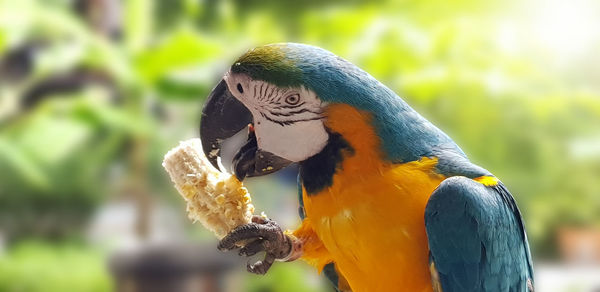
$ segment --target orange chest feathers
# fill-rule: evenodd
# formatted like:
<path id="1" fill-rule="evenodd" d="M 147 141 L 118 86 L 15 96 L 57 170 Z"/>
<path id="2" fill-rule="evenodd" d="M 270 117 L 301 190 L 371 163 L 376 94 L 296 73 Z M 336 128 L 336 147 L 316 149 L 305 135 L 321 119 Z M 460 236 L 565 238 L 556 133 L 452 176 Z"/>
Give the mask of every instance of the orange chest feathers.
<path id="1" fill-rule="evenodd" d="M 354 291 L 432 291 L 428 264 L 428 246 L 424 223 L 424 211 L 429 196 L 444 178 L 433 171 L 437 162 L 436 158 L 427 158 L 403 164 L 390 164 L 383 161 L 378 150 L 378 140 L 367 121 L 369 117 L 363 113 L 342 105 L 335 105 L 328 110 L 328 127 L 343 136 L 355 150 L 344 158 L 333 177 L 332 185 L 315 194 L 308 195 L 304 191 L 303 198 L 306 215 L 310 220 L 313 229 L 333 258 L 339 271 L 343 274 Z"/>

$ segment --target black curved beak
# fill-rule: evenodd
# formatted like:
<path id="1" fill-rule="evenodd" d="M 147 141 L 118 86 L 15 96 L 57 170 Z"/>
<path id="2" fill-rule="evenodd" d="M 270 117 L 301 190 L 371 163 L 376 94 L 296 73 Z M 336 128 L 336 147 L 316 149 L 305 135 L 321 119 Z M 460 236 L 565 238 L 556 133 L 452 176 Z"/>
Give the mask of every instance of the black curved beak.
<path id="1" fill-rule="evenodd" d="M 259 149 L 257 143 L 256 136 L 252 126 L 253 118 L 251 112 L 238 100 L 231 94 L 225 81 L 221 80 L 217 86 L 211 92 L 206 101 L 202 112 L 200 128 L 200 136 L 204 153 L 213 166 L 221 171 L 218 161 L 224 141 L 248 126 L 248 138 L 245 144 L 238 150 L 233 159 L 233 171 L 237 178 L 241 181 L 246 177 L 259 176 L 269 174 L 281 169 L 293 162 Z"/>

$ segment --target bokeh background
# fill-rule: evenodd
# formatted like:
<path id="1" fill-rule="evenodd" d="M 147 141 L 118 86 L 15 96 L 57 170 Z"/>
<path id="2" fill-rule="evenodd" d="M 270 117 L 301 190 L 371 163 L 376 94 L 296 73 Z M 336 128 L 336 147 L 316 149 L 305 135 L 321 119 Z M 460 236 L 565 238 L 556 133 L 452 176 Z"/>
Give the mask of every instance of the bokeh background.
<path id="1" fill-rule="evenodd" d="M 198 136 L 199 114 L 205 96 L 237 56 L 253 46 L 275 42 L 301 42 L 321 46 L 357 64 L 405 98 L 407 102 L 454 138 L 474 161 L 498 175 L 511 190 L 523 212 L 536 265 L 538 291 L 600 291 L 600 2 L 594 0 L 458 1 L 389 1 L 163 0 L 0 0 L 0 291 L 286 291 L 332 291 L 325 281 L 303 263 L 277 264 L 264 278 L 245 273 L 244 263 L 216 252 L 214 237 L 186 219 L 185 206 L 160 165 L 165 152 L 182 140 Z M 296 195 L 290 173 L 247 181 L 257 207 L 291 229 L 298 224 Z"/>

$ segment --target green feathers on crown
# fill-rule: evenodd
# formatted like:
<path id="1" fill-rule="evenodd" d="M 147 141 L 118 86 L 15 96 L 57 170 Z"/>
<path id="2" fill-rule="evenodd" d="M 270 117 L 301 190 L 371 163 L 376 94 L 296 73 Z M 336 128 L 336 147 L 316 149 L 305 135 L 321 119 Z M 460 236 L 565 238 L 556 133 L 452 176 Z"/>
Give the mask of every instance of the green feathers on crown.
<path id="1" fill-rule="evenodd" d="M 303 71 L 296 65 L 294 61 L 286 56 L 286 44 L 273 44 L 259 47 L 249 51 L 243 55 L 232 65 L 231 70 L 234 73 L 244 73 L 257 80 L 262 80 L 276 85 L 282 87 L 296 87 L 303 84 Z"/>

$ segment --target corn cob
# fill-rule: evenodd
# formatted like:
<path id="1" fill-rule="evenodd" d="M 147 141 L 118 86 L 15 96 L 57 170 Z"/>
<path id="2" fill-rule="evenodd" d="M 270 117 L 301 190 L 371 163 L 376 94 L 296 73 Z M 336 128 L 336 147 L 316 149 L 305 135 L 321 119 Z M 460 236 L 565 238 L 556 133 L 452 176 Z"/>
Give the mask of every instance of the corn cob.
<path id="1" fill-rule="evenodd" d="M 166 154 L 162 165 L 169 174 L 176 188 L 187 203 L 187 213 L 189 218 L 195 222 L 199 221 L 204 227 L 210 230 L 220 239 L 236 227 L 250 222 L 255 208 L 251 203 L 251 198 L 247 190 L 235 176 L 220 172 L 212 166 L 203 153 L 200 139 L 191 139 L 182 142 Z"/>

